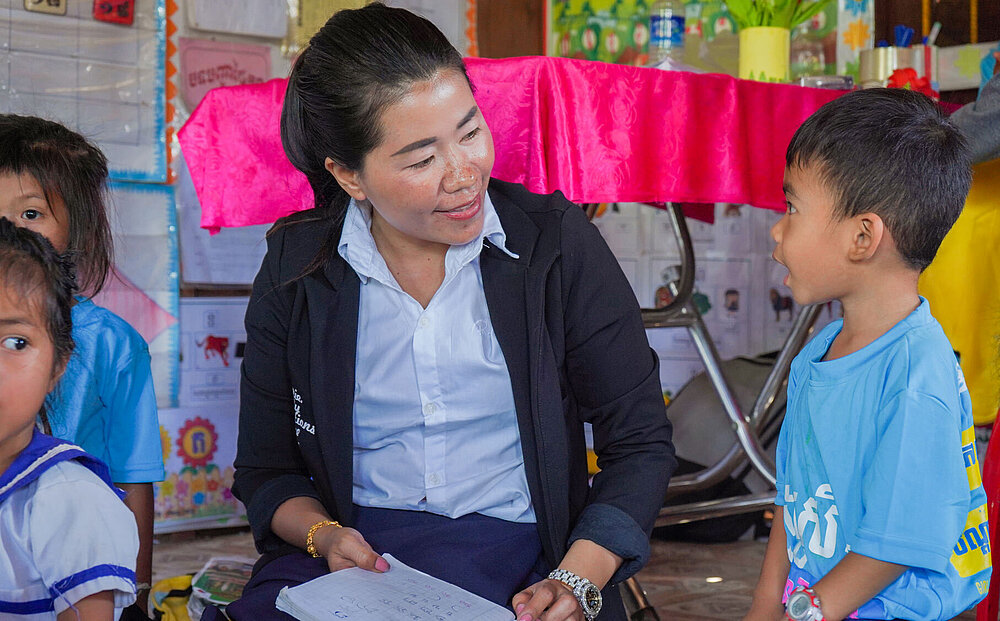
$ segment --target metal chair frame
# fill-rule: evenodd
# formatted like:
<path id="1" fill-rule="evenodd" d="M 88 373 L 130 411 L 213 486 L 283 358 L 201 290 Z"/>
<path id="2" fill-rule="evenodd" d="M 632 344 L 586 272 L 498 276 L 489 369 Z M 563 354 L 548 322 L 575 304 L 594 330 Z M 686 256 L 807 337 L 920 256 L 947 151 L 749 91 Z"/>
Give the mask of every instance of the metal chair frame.
<path id="1" fill-rule="evenodd" d="M 784 415 L 785 391 L 791 361 L 808 339 L 818 316 L 820 307 L 815 305 L 801 307 L 795 317 L 789 333 L 750 411 L 746 414 L 742 411 L 722 370 L 722 360 L 693 301 L 695 264 L 694 249 L 684 216 L 679 205 L 669 203 L 666 207 L 681 256 L 680 277 L 668 285 L 674 298 L 667 306 L 657 309 L 641 309 L 646 329 L 687 328 L 736 436 L 736 440 L 727 453 L 715 463 L 695 473 L 673 477 L 668 488 L 668 498 L 683 493 L 703 490 L 750 465 L 773 486 L 775 482 L 775 466 L 768 454 L 763 450 L 762 431 L 774 427 Z M 773 505 L 774 490 L 768 492 L 661 507 L 655 526 L 664 526 L 756 511 Z M 632 577 L 619 586 L 631 621 L 653 621 L 659 619 L 638 582 Z"/>

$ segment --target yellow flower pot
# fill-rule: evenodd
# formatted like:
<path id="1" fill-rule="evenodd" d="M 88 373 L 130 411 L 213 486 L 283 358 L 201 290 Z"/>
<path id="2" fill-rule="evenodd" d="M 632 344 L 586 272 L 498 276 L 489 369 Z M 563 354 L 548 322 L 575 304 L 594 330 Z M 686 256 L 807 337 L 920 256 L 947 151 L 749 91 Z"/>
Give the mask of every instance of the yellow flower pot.
<path id="1" fill-rule="evenodd" d="M 790 34 L 789 29 L 777 27 L 751 27 L 739 30 L 739 57 L 738 74 L 740 79 L 749 79 L 767 82 L 789 82 Z"/>

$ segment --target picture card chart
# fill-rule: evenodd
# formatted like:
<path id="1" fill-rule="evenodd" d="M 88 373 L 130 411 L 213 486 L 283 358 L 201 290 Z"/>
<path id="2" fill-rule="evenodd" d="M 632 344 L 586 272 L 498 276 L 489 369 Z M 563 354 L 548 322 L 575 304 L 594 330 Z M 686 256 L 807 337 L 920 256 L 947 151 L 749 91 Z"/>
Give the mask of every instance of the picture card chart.
<path id="1" fill-rule="evenodd" d="M 182 299 L 180 307 L 181 342 L 181 382 L 179 402 L 182 407 L 203 406 L 221 402 L 239 401 L 240 368 L 246 342 L 244 319 L 249 298 L 243 297 L 196 297 Z"/>
<path id="2" fill-rule="evenodd" d="M 164 0 L 135 0 L 131 24 L 95 20 L 93 0 L 59 0 L 66 12 L 62 14 L 25 10 L 25 0 L 0 0 L 0 111 L 39 116 L 63 123 L 96 143 L 107 156 L 112 179 L 126 181 L 165 182 L 167 177 L 165 134 L 165 77 L 164 73 L 165 35 Z"/>
<path id="3" fill-rule="evenodd" d="M 778 212 L 744 205 L 720 203 L 714 206 L 714 223 L 686 219 L 695 252 L 695 279 L 693 300 L 701 313 L 707 329 L 721 357 L 752 356 L 781 348 L 799 309 L 783 280 L 788 271 L 770 257 L 774 247 L 769 231 L 782 215 Z M 679 274 L 681 260 L 669 213 L 651 206 L 631 203 L 618 203 L 602 207 L 593 221 L 616 256 L 642 308 L 654 308 L 668 304 L 672 297 L 666 285 Z M 658 353 L 661 363 L 661 383 L 666 394 L 673 395 L 692 377 L 705 369 L 687 329 L 681 328 L 647 330 L 651 347 Z M 821 312 L 817 328 L 840 316 L 839 309 L 832 303 Z"/>
<path id="4" fill-rule="evenodd" d="M 210 406 L 159 410 L 161 444 L 166 474 L 163 481 L 153 483 L 154 499 L 154 533 L 162 533 L 246 525 L 245 508 L 232 493 L 238 429 L 238 402 L 231 401 L 214 403 Z"/>

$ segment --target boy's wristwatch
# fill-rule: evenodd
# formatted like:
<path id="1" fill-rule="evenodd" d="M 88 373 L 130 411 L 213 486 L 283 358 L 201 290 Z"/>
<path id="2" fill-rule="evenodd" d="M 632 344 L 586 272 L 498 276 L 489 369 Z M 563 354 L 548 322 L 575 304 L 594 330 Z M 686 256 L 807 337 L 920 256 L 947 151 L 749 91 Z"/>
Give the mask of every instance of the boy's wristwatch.
<path id="1" fill-rule="evenodd" d="M 586 621 L 593 621 L 602 608 L 602 596 L 600 590 L 590 581 L 564 569 L 556 569 L 549 574 L 548 578 L 560 581 L 569 587 L 580 604 Z"/>
<path id="2" fill-rule="evenodd" d="M 792 591 L 787 600 L 785 609 L 787 618 L 792 621 L 825 621 L 820 605 L 819 599 L 815 592 L 812 588 L 802 586 L 798 586 Z"/>

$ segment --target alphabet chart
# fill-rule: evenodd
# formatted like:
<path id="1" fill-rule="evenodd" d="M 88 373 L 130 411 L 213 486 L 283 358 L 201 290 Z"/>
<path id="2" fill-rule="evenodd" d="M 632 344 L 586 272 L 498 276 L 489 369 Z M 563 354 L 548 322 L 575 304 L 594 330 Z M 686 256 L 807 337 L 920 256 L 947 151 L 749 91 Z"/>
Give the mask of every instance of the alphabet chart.
<path id="1" fill-rule="evenodd" d="M 35 115 L 61 122 L 96 143 L 107 156 L 112 179 L 126 181 L 165 182 L 167 177 L 165 130 L 165 56 L 166 38 L 164 0 L 135 0 L 131 23 L 102 21 L 94 18 L 95 4 L 92 0 L 59 0 L 63 14 L 26 10 L 24 0 L 0 0 L 0 112 Z"/>

